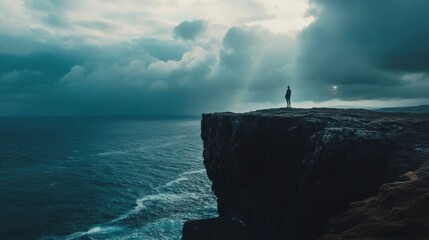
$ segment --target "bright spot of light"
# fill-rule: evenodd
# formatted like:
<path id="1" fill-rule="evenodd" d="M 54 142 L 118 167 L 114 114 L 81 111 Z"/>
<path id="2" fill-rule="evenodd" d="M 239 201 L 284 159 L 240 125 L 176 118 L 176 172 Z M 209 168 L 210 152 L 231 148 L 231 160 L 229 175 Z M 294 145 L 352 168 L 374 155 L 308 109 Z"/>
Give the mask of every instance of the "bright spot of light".
<path id="1" fill-rule="evenodd" d="M 338 88 L 338 86 L 334 85 L 332 87 L 332 91 L 335 92 L 337 92 Z"/>

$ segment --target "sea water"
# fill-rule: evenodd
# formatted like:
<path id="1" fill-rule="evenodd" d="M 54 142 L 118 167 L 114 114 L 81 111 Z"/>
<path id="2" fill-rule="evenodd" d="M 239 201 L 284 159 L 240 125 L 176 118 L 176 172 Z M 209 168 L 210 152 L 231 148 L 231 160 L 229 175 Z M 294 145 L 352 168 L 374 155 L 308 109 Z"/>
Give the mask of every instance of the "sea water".
<path id="1" fill-rule="evenodd" d="M 180 239 L 184 220 L 212 217 L 216 215 L 216 202 L 204 169 L 202 157 L 202 143 L 200 137 L 200 122 L 196 120 L 150 120 L 139 118 L 91 118 L 64 117 L 60 118 L 0 118 L 0 239 L 40 239 L 44 240 L 69 239 Z"/>

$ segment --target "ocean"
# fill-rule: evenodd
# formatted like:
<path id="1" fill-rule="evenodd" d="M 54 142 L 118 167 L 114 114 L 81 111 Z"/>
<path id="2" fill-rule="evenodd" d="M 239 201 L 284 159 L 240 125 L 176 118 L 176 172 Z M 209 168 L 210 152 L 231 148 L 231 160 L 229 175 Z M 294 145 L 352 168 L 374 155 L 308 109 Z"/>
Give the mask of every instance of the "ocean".
<path id="1" fill-rule="evenodd" d="M 38 239 L 42 240 L 107 239 L 181 239 L 183 223 L 187 220 L 213 217 L 217 215 L 216 204 L 203 164 L 202 155 L 202 142 L 200 138 L 200 120 L 184 119 L 154 120 L 141 118 L 71 117 L 45 118 L 0 118 L 0 239 L 5 240 Z"/>

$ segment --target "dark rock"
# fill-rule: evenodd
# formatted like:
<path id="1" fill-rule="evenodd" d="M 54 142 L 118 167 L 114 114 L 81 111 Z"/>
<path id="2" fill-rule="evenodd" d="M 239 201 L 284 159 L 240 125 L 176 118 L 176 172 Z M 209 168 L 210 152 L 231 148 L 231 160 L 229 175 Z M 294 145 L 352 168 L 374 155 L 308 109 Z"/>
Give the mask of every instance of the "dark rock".
<path id="1" fill-rule="evenodd" d="M 327 220 L 345 211 L 351 202 L 359 201 L 378 193 L 379 186 L 385 182 L 397 180 L 406 172 L 417 168 L 427 159 L 429 147 L 428 131 L 429 121 L 429 114 L 406 114 L 382 113 L 363 110 L 315 109 L 272 109 L 241 114 L 227 113 L 204 114 L 202 121 L 202 138 L 204 142 L 204 162 L 209 177 L 213 183 L 212 188 L 218 200 L 218 212 L 221 217 L 228 216 L 241 221 L 256 239 L 315 239 L 324 234 Z M 198 225 L 198 229 L 207 229 L 206 237 L 216 235 L 212 230 L 222 228 L 209 222 L 187 222 L 184 230 L 193 228 Z M 192 234 L 184 235 L 183 239 L 210 239 L 208 238 L 192 238 Z"/>
<path id="2" fill-rule="evenodd" d="M 404 175 L 404 181 L 385 184 L 381 186 L 381 192 L 376 196 L 360 202 L 352 203 L 351 208 L 346 212 L 330 220 L 327 229 L 327 234 L 320 239 L 325 240 L 371 239 L 377 240 L 388 239 L 426 240 L 429 239 L 429 168 L 425 167 L 416 172 L 410 172 Z"/>
<path id="3" fill-rule="evenodd" d="M 230 239 L 239 240 L 247 240 L 252 239 L 251 233 L 246 225 L 241 221 L 232 217 L 227 215 L 228 216 L 216 217 L 218 218 L 199 220 L 195 220 L 189 221 L 184 224 L 183 233 L 183 239 L 192 240 L 232 240 Z"/>

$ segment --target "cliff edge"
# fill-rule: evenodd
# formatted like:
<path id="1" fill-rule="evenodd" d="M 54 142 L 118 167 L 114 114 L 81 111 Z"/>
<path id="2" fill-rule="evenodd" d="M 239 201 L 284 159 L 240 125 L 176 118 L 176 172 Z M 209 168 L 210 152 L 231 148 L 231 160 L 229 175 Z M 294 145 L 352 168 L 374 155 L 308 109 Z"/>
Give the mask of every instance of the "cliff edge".
<path id="1" fill-rule="evenodd" d="M 203 114 L 201 133 L 204 144 L 204 162 L 208 176 L 212 182 L 212 188 L 217 198 L 219 217 L 214 219 L 188 221 L 184 226 L 182 240 L 201 239 L 340 239 L 345 236 L 342 232 L 348 232 L 358 239 L 359 232 L 353 232 L 355 225 L 369 226 L 366 221 L 372 221 L 369 216 L 378 213 L 382 214 L 380 188 L 381 184 L 403 181 L 402 175 L 417 176 L 411 184 L 401 184 L 402 187 L 415 186 L 416 182 L 427 182 L 426 171 L 421 170 L 411 173 L 423 166 L 429 155 L 429 114 L 384 113 L 353 109 L 270 109 L 241 114 L 227 113 Z M 423 187 L 412 194 L 405 191 L 392 193 L 389 208 L 395 208 L 395 203 L 402 204 L 408 200 L 420 198 L 419 207 L 429 207 L 429 188 Z M 422 217 L 423 222 L 416 226 L 427 227 L 427 218 Z M 383 185 L 386 189 L 384 195 L 394 190 Z M 366 238 L 371 238 L 371 231 L 367 230 Z M 350 204 L 361 200 L 361 204 Z M 403 211 L 401 216 L 409 216 Z M 389 221 L 387 215 L 383 222 Z"/>

